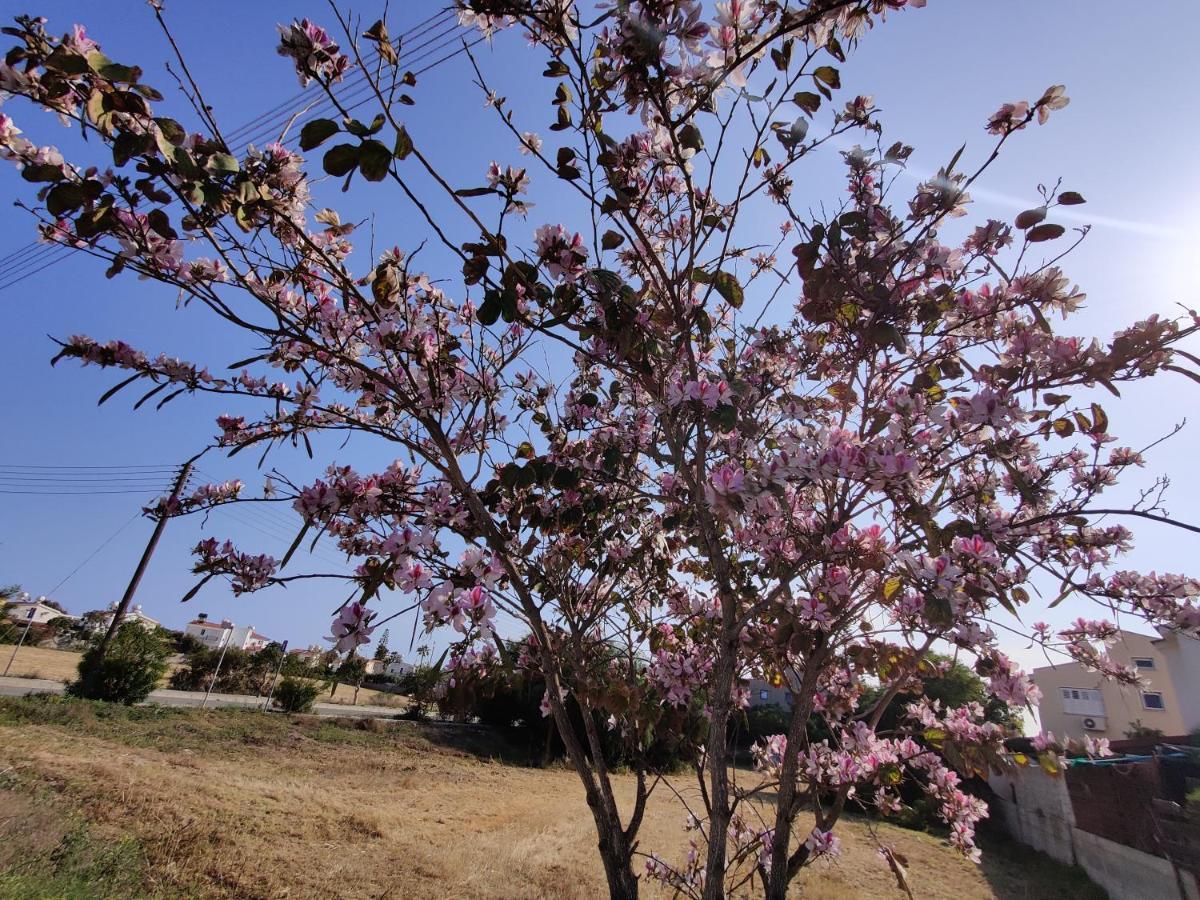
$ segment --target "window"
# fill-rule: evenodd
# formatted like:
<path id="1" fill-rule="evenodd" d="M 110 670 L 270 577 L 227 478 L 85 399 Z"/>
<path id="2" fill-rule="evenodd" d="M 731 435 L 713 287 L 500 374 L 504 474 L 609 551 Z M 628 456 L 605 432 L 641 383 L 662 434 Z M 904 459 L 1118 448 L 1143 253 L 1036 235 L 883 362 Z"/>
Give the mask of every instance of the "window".
<path id="1" fill-rule="evenodd" d="M 1161 692 L 1142 692 L 1142 700 L 1144 708 L 1150 710 L 1165 710 L 1165 706 Z"/>
<path id="2" fill-rule="evenodd" d="M 1154 670 L 1156 667 L 1155 662 L 1152 658 L 1133 658 L 1133 663 L 1137 669 Z"/>
<path id="3" fill-rule="evenodd" d="M 1060 693 L 1063 703 L 1063 712 L 1070 714 L 1089 716 L 1105 716 L 1103 697 L 1100 691 L 1091 689 L 1061 688 Z"/>
<path id="4" fill-rule="evenodd" d="M 759 696 L 760 700 L 768 700 L 769 694 L 767 690 L 764 689 L 759 691 Z"/>

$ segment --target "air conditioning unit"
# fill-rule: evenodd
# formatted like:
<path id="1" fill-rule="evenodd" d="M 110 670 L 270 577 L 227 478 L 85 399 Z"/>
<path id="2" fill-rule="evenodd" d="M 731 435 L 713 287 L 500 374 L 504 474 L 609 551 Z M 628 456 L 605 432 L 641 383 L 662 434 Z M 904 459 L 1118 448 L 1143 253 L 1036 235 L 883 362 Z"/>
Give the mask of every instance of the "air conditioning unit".
<path id="1" fill-rule="evenodd" d="M 1088 731 L 1102 731 L 1106 730 L 1106 723 L 1103 718 L 1091 717 L 1085 717 L 1082 721 L 1083 728 Z"/>

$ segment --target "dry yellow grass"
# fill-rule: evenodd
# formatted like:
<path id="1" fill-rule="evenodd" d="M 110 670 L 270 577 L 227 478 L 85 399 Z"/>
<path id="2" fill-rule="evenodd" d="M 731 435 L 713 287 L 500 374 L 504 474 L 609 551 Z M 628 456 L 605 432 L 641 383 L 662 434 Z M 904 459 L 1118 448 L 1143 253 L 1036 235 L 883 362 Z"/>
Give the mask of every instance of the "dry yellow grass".
<path id="1" fill-rule="evenodd" d="M 328 688 L 317 698 L 317 702 L 327 702 L 346 705 L 368 705 L 394 707 L 398 709 L 405 709 L 408 705 L 408 700 L 405 696 L 378 691 L 368 688 L 360 688 L 356 701 L 353 685 L 339 684 L 333 697 L 329 697 Z"/>
<path id="2" fill-rule="evenodd" d="M 605 894 L 592 825 L 576 777 L 568 771 L 527 769 L 484 760 L 431 742 L 413 726 L 376 724 L 369 730 L 234 711 L 136 712 L 155 721 L 90 720 L 85 708 L 82 721 L 50 725 L 0 718 L 0 773 L 6 768 L 22 796 L 48 784 L 59 802 L 79 805 L 93 826 L 108 835 L 137 835 L 153 893 L 256 898 L 446 898 L 595 898 Z M 909 857 L 915 896 L 943 900 L 982 898 L 1050 898 L 1075 896 L 1000 858 L 980 868 L 951 853 L 935 837 L 883 826 L 878 836 Z M 864 824 L 850 822 L 843 831 L 843 859 L 811 870 L 795 895 L 830 900 L 901 897 Z M 642 845 L 677 858 L 687 845 L 679 802 L 663 789 L 652 798 L 641 837 Z M 631 780 L 617 779 L 622 802 L 630 802 Z M 15 833 L 0 827 L 0 847 Z M 645 896 L 663 896 L 648 884 Z"/>
<path id="3" fill-rule="evenodd" d="M 26 677 L 33 677 L 65 682 L 75 679 L 81 654 L 77 652 L 26 646 L 20 646 L 9 672 L 9 676 Z M 0 672 L 13 652 L 13 645 L 0 645 Z"/>

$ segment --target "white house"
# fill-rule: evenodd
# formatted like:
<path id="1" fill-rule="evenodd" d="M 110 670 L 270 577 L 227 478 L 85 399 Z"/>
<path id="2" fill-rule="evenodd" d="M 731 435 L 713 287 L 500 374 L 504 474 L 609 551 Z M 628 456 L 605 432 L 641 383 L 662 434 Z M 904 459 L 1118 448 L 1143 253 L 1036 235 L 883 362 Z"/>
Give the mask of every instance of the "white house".
<path id="1" fill-rule="evenodd" d="M 414 665 L 403 661 L 399 654 L 394 654 L 388 658 L 383 669 L 384 673 L 390 676 L 401 677 L 411 673 L 416 669 Z"/>
<path id="2" fill-rule="evenodd" d="M 145 614 L 140 604 L 136 604 L 126 610 L 121 622 L 135 622 L 148 630 L 154 630 L 162 624 L 157 620 Z M 117 604 L 112 602 L 102 615 L 89 615 L 89 619 L 84 623 L 89 625 L 93 631 L 105 631 L 110 627 L 116 608 Z"/>
<path id="3" fill-rule="evenodd" d="M 208 619 L 206 614 L 202 613 L 194 620 L 188 623 L 185 629 L 185 633 L 194 637 L 211 649 L 218 649 L 225 646 L 253 652 L 263 649 L 272 642 L 270 638 L 256 631 L 253 625 L 239 626 L 226 619 L 218 623 Z"/>
<path id="4" fill-rule="evenodd" d="M 39 597 L 35 599 L 29 599 L 27 595 L 22 595 L 23 599 L 10 601 L 6 612 L 9 618 L 22 624 L 32 621 L 33 624 L 44 624 L 56 618 L 64 618 L 73 619 L 78 618 L 48 604 L 45 597 Z"/>

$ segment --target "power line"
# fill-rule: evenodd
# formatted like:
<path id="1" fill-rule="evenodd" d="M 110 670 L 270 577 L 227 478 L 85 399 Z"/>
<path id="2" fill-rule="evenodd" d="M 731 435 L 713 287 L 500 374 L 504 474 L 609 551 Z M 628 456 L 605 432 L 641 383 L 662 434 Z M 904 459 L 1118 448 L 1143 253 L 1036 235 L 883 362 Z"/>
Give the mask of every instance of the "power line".
<path id="1" fill-rule="evenodd" d="M 76 469 L 91 470 L 102 469 L 106 470 L 113 469 L 129 469 L 163 471 L 172 472 L 178 471 L 178 466 L 162 465 L 157 464 L 135 465 L 128 464 L 118 465 L 56 465 L 22 464 L 0 464 L 0 468 L 43 469 L 53 469 L 57 470 Z"/>
<path id="2" fill-rule="evenodd" d="M 60 244 L 32 242 L 24 248 L 15 251 L 0 259 L 0 268 L 4 268 L 4 274 L 0 276 L 0 291 L 6 290 L 71 255 L 69 251 Z M 415 59 L 422 59 L 454 43 L 460 26 L 453 20 L 447 30 L 424 42 L 425 51 Z M 363 99 L 348 105 L 342 104 L 347 111 L 352 111 L 370 101 L 374 93 L 363 74 L 359 84 L 352 86 L 349 79 L 343 93 L 355 97 L 366 95 Z M 304 112 L 303 102 L 307 94 L 302 93 L 285 105 L 299 99 L 300 105 L 289 113 L 285 108 L 283 118 L 269 111 L 266 116 L 273 121 L 273 127 L 282 127 L 293 117 Z M 481 42 L 485 37 L 481 36 L 472 42 L 413 72 L 414 76 L 424 73 Z M 447 11 L 442 9 L 397 39 L 403 60 L 405 39 Z M 332 100 L 327 97 L 315 104 L 322 107 L 323 114 L 336 110 L 336 106 Z M 260 127 L 262 116 L 234 131 L 240 135 L 251 127 Z M 258 141 L 270 140 L 272 134 L 259 132 Z M 242 145 L 239 154 L 256 140 L 251 140 Z M 437 46 L 430 46 L 446 36 L 450 37 Z M 348 101 L 352 97 L 344 95 L 343 100 Z M 423 34 L 432 29 L 426 26 Z M 410 64 L 417 60 L 407 59 Z"/>
<path id="3" fill-rule="evenodd" d="M 56 592 L 98 554 L 134 521 L 143 514 L 138 510 L 79 564 L 65 577 L 48 592 L 46 596 L 51 596 Z"/>
<path id="4" fill-rule="evenodd" d="M 239 152 L 243 152 L 250 144 L 269 139 L 275 131 L 281 128 L 297 115 L 320 107 L 330 110 L 335 108 L 334 103 L 324 93 L 314 89 L 306 92 L 298 97 L 299 102 L 290 104 L 285 108 L 260 116 L 237 129 L 226 137 L 227 144 L 233 148 L 235 139 L 241 142 Z M 429 27 L 421 27 L 447 12 L 443 10 L 411 29 L 396 42 L 400 63 L 413 53 L 459 28 L 453 18 Z M 342 83 L 336 93 L 344 97 L 347 93 L 359 91 L 364 85 L 369 91 L 370 83 L 365 71 L 359 70 Z M 450 25 L 449 29 L 410 48 L 408 42 L 419 41 L 427 32 Z M 369 65 L 379 57 L 377 51 L 364 60 L 364 65 Z M 255 139 L 249 135 L 259 135 Z"/>
<path id="5" fill-rule="evenodd" d="M 40 482 L 56 482 L 69 484 L 74 483 L 85 484 L 99 482 L 113 483 L 132 482 L 158 482 L 169 473 L 150 473 L 135 475 L 102 475 L 88 476 L 76 474 L 50 475 L 0 472 L 0 479 L 38 484 Z"/>
<path id="6" fill-rule="evenodd" d="M 46 495 L 77 496 L 111 494 L 137 494 L 145 496 L 149 493 L 156 493 L 152 489 L 126 490 L 98 490 L 76 491 L 61 491 L 57 490 L 43 491 L 14 490 L 0 489 L 0 494 L 23 495 Z"/>

